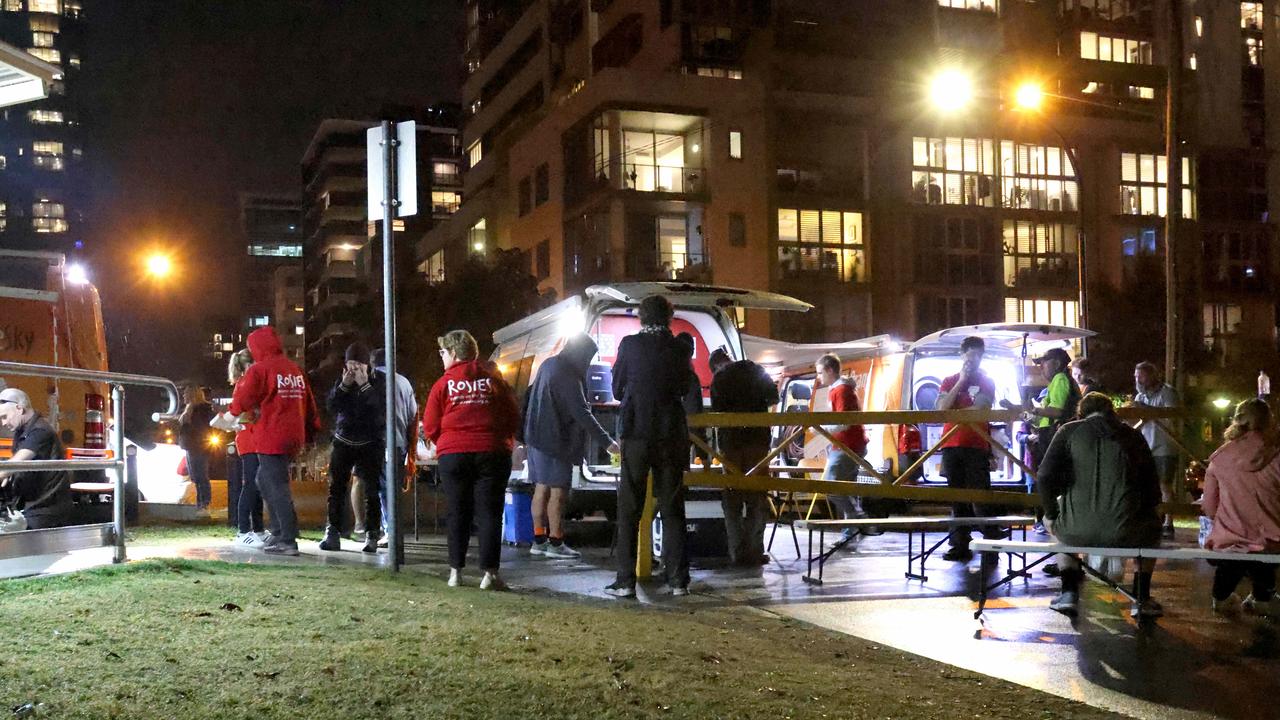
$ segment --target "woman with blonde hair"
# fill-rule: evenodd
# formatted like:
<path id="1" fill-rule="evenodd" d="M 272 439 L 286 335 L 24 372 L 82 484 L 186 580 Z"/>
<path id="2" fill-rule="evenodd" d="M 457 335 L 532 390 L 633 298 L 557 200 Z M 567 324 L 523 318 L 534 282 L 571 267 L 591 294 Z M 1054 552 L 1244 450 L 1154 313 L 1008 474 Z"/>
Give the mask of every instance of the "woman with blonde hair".
<path id="1" fill-rule="evenodd" d="M 206 441 L 207 429 L 214 417 L 212 406 L 208 401 L 204 389 L 198 386 L 188 386 L 184 392 L 185 408 L 179 419 L 178 445 L 186 452 L 187 466 L 191 480 L 196 490 L 196 506 L 198 511 L 207 512 L 211 499 L 211 488 L 208 474 L 209 450 Z"/>
<path id="2" fill-rule="evenodd" d="M 258 466 L 258 458 L 253 442 L 253 424 L 251 418 L 227 418 L 236 432 L 234 443 L 235 453 L 230 455 L 231 465 L 228 470 L 228 509 L 230 523 L 237 528 L 236 543 L 252 548 L 261 548 L 269 537 L 264 530 L 262 498 L 255 480 Z M 231 355 L 228 365 L 228 382 L 234 388 L 241 380 L 253 362 L 252 354 L 245 348 Z"/>
<path id="3" fill-rule="evenodd" d="M 1226 443 L 1212 455 L 1206 473 L 1202 505 L 1204 514 L 1213 519 L 1213 527 L 1205 543 L 1206 549 L 1242 553 L 1280 553 L 1280 444 L 1277 439 L 1270 409 L 1264 400 L 1254 399 L 1238 403 L 1231 423 L 1225 434 Z M 1276 580 L 1276 566 L 1242 559 L 1216 562 L 1211 604 L 1216 612 L 1230 612 L 1239 607 L 1262 614 L 1272 614 Z M 1241 602 L 1234 589 L 1246 575 L 1252 580 L 1252 593 Z"/>
<path id="4" fill-rule="evenodd" d="M 478 346 L 473 336 L 464 330 L 454 330 L 437 339 L 445 372 L 432 388 L 426 403 L 422 422 L 423 436 L 435 445 L 448 508 L 448 549 L 450 569 L 449 587 L 459 587 L 474 519 L 478 527 L 482 589 L 503 590 L 506 586 L 498 575 L 501 543 L 501 528 L 504 494 L 511 473 L 514 438 L 520 418 L 514 395 L 493 364 L 479 358 Z"/>

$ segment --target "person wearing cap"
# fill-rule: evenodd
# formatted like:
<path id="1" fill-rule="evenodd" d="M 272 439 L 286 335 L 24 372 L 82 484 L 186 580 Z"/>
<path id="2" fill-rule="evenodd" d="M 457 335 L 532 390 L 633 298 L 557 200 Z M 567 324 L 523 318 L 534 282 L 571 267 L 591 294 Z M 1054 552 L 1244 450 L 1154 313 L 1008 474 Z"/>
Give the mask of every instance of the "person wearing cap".
<path id="1" fill-rule="evenodd" d="M 1069 355 L 1063 348 L 1053 348 L 1032 361 L 1041 369 L 1046 386 L 1028 410 L 1035 432 L 1035 438 L 1032 449 L 1034 465 L 1038 466 L 1058 428 L 1073 418 L 1082 392 L 1068 371 L 1072 361 Z"/>
<path id="2" fill-rule="evenodd" d="M 57 527 L 68 523 L 72 507 L 68 474 L 62 470 L 32 471 L 7 471 L 3 469 L 4 463 L 0 461 L 0 496 L 25 515 L 28 530 Z M 62 459 L 63 448 L 54 429 L 32 406 L 29 396 L 22 389 L 6 388 L 0 392 L 0 425 L 13 432 L 12 462 Z"/>
<path id="3" fill-rule="evenodd" d="M 334 419 L 333 442 L 330 459 L 327 528 L 319 549 L 327 551 L 339 551 L 344 502 L 354 469 L 366 481 L 365 512 L 366 542 L 364 552 L 376 553 L 381 524 L 381 505 L 379 494 L 367 486 L 380 477 L 384 443 L 384 399 L 385 377 L 372 372 L 369 349 L 362 343 L 356 342 L 347 347 L 342 374 L 328 395 L 328 408 Z"/>

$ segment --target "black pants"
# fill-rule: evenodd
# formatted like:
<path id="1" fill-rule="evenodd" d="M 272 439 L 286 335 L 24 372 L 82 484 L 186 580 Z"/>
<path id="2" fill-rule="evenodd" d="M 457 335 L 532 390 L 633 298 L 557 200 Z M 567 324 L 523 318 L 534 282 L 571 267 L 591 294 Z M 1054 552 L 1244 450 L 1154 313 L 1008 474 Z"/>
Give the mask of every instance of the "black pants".
<path id="1" fill-rule="evenodd" d="M 377 538 L 381 524 L 381 505 L 376 485 L 381 477 L 382 447 L 379 443 L 370 443 L 360 446 L 350 446 L 335 440 L 331 451 L 326 533 L 341 533 L 344 505 L 348 500 L 348 490 L 353 469 L 357 471 L 366 484 L 365 503 L 365 527 L 373 537 Z"/>
<path id="2" fill-rule="evenodd" d="M 763 536 L 768 513 L 768 501 L 766 492 L 726 489 L 722 490 L 721 504 L 725 516 L 726 534 L 730 559 L 734 563 L 758 564 L 764 554 Z M 765 442 L 754 446 L 722 446 L 720 450 L 727 460 L 738 467 L 741 472 L 748 473 L 769 451 L 769 444 Z M 763 470 L 758 474 L 766 474 Z"/>
<path id="3" fill-rule="evenodd" d="M 479 535 L 480 569 L 497 572 L 500 562 L 501 536 L 504 496 L 512 468 L 511 453 L 503 451 L 480 453 L 452 453 L 439 456 L 438 472 L 444 487 L 448 511 L 448 550 L 450 567 L 456 569 L 464 568 L 474 521 Z"/>
<path id="4" fill-rule="evenodd" d="M 263 515 L 263 503 L 256 479 L 258 467 L 258 457 L 256 453 L 246 453 L 248 454 L 229 456 L 234 458 L 232 475 L 238 475 L 241 480 L 233 501 L 229 490 L 228 506 L 230 510 L 229 515 L 240 533 L 255 532 L 262 532 L 264 528 Z"/>
<path id="5" fill-rule="evenodd" d="M 1241 560 L 1239 561 L 1214 561 L 1215 571 L 1212 590 L 1212 597 L 1217 600 L 1224 600 L 1233 592 L 1241 579 L 1248 576 L 1252 582 L 1252 593 L 1255 600 L 1268 601 L 1275 594 L 1277 566 L 1253 561 Z"/>
<path id="6" fill-rule="evenodd" d="M 989 453 L 986 449 L 963 447 L 948 447 L 942 449 L 942 472 L 947 478 L 948 487 L 960 489 L 990 490 Z M 989 510 L 986 506 L 976 503 L 954 503 L 952 517 L 973 517 L 985 515 Z M 973 527 L 969 526 L 957 526 L 951 531 L 950 542 L 952 547 L 964 549 L 968 548 Z"/>
<path id="7" fill-rule="evenodd" d="M 689 462 L 689 441 L 685 437 L 665 439 L 625 439 L 621 441 L 621 476 L 617 496 L 617 523 L 615 541 L 618 583 L 633 585 L 636 581 L 637 536 L 645 499 L 648 477 L 652 471 L 653 490 L 658 511 L 662 518 L 662 561 L 667 584 L 673 587 L 686 587 L 689 581 L 689 564 L 685 548 L 686 532 L 684 474 Z"/>

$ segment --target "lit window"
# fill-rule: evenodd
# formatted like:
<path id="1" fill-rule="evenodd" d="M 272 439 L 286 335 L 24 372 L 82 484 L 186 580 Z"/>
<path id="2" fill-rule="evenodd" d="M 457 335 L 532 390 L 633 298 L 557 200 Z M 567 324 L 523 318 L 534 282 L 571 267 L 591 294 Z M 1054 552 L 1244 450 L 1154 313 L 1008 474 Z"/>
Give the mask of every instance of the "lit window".
<path id="1" fill-rule="evenodd" d="M 467 147 L 467 152 L 469 167 L 474 167 L 479 164 L 483 157 L 483 152 L 482 145 L 480 140 L 477 140 Z"/>
<path id="2" fill-rule="evenodd" d="M 33 46 L 39 48 L 53 48 L 56 37 L 56 33 L 40 32 L 33 32 Z"/>
<path id="3" fill-rule="evenodd" d="M 0 232 L 2 232 L 6 229 L 7 223 L 7 203 L 3 202 L 0 202 Z"/>
<path id="4" fill-rule="evenodd" d="M 221 343 L 222 339 L 222 335 L 219 333 L 215 333 L 213 337 L 214 342 L 217 343 Z"/>
<path id="5" fill-rule="evenodd" d="M 41 15 L 30 15 L 29 25 L 32 32 L 58 33 L 60 29 L 58 18 Z M 20 2 L 20 0 L 12 0 L 15 2 Z"/>
<path id="6" fill-rule="evenodd" d="M 79 57 L 73 55 L 69 57 L 68 62 L 71 67 L 77 70 L 81 68 L 81 61 Z"/>
<path id="7" fill-rule="evenodd" d="M 67 17 L 74 18 L 80 18 L 83 12 L 82 5 L 82 0 L 64 0 L 64 8 L 63 12 Z"/>
<path id="8" fill-rule="evenodd" d="M 7 165 L 7 159 L 4 155 L 0 155 L 0 170 L 6 169 Z"/>
<path id="9" fill-rule="evenodd" d="M 1077 262 L 1077 227 L 1071 224 L 1009 219 L 1003 221 L 1002 244 L 1004 251 L 1004 283 L 1006 288 L 1021 290 L 1047 288 L 1074 288 L 1078 285 Z"/>
<path id="10" fill-rule="evenodd" d="M 965 10 L 977 10 L 995 13 L 998 12 L 998 4 L 997 0 L 938 0 L 938 4 L 942 7 Z"/>
<path id="11" fill-rule="evenodd" d="M 1240 2 L 1241 18 L 1241 28 L 1247 30 L 1259 31 L 1263 29 L 1264 11 L 1264 2 Z"/>
<path id="12" fill-rule="evenodd" d="M 270 324 L 270 316 L 255 316 L 250 318 L 250 327 L 263 327 Z"/>
<path id="13" fill-rule="evenodd" d="M 483 217 L 471 227 L 468 233 L 468 243 L 472 251 L 478 253 L 484 253 L 486 246 L 486 231 L 487 225 L 486 221 Z"/>
<path id="14" fill-rule="evenodd" d="M 457 211 L 461 202 L 461 196 L 458 192 L 440 191 L 432 191 L 431 196 L 433 214 L 451 214 Z"/>
<path id="15" fill-rule="evenodd" d="M 1188 59 L 1187 65 L 1189 69 L 1193 70 L 1197 70 L 1198 65 L 1196 53 L 1193 52 L 1189 54 Z"/>
<path id="16" fill-rule="evenodd" d="M 68 224 L 65 218 L 65 208 L 63 204 L 45 201 L 33 203 L 32 210 L 32 226 L 36 233 L 59 233 L 68 231 Z"/>
<path id="17" fill-rule="evenodd" d="M 733 159 L 742 159 L 742 134 L 740 131 L 732 130 L 729 133 L 729 157 Z"/>
<path id="18" fill-rule="evenodd" d="M 830 277 L 849 282 L 866 282 L 868 278 L 866 247 L 862 230 L 862 213 L 825 210 L 778 209 L 778 262 L 783 278 L 796 278 L 811 275 Z"/>
<path id="19" fill-rule="evenodd" d="M 28 50 L 30 54 L 40 59 L 53 64 L 58 64 L 62 61 L 60 53 L 57 49 L 44 47 L 35 47 Z"/>
<path id="20" fill-rule="evenodd" d="M 1152 46 L 1149 41 L 1103 35 L 1092 32 L 1080 32 L 1080 56 L 1084 59 L 1133 64 L 1153 64 Z"/>
<path id="21" fill-rule="evenodd" d="M 930 204 L 974 205 L 994 208 L 997 203 L 997 188 L 995 184 L 995 142 L 990 139 L 948 137 L 944 138 L 914 137 L 913 144 L 912 198 L 914 202 Z"/>
<path id="22" fill-rule="evenodd" d="M 1005 321 L 1012 323 L 1039 323 L 1070 327 L 1079 327 L 1078 306 L 1077 301 L 1070 300 L 1029 299 L 1005 298 Z"/>
<path id="23" fill-rule="evenodd" d="M 21 12 L 23 8 L 22 4 L 22 0 L 5 0 L 4 5 L 4 10 L 11 12 Z"/>
<path id="24" fill-rule="evenodd" d="M 434 284 L 443 282 L 445 278 L 444 257 L 443 249 L 432 254 L 425 263 L 425 274 L 428 282 Z"/>
<path id="25" fill-rule="evenodd" d="M 31 12 L 42 12 L 56 14 L 62 13 L 62 5 L 61 0 L 28 0 L 28 10 Z"/>
<path id="26" fill-rule="evenodd" d="M 231 352 L 235 349 L 233 343 L 228 342 L 221 344 L 221 349 L 225 352 Z"/>
<path id="27" fill-rule="evenodd" d="M 295 312 L 304 312 L 304 306 L 300 305 L 295 305 L 294 308 L 293 308 Z"/>
<path id="28" fill-rule="evenodd" d="M 57 111 L 40 109 L 28 111 L 28 118 L 30 122 L 38 124 L 62 124 L 64 121 L 64 116 L 61 111 Z"/>
<path id="29" fill-rule="evenodd" d="M 725 78 L 738 80 L 742 79 L 743 75 L 741 69 L 734 69 L 718 67 L 697 66 L 693 70 L 693 74 L 703 77 Z"/>
<path id="30" fill-rule="evenodd" d="M 305 327 L 302 325 L 295 325 L 294 330 L 294 335 L 300 336 L 304 335 L 305 331 Z"/>
<path id="31" fill-rule="evenodd" d="M 458 182 L 458 167 L 456 163 L 446 162 L 435 162 L 433 165 L 433 173 L 435 177 L 435 181 L 441 183 L 454 183 Z"/>
<path id="32" fill-rule="evenodd" d="M 1167 212 L 1167 161 L 1164 155 L 1121 153 L 1120 210 L 1124 214 L 1155 216 L 1165 216 Z M 1188 218 L 1195 218 L 1193 180 L 1190 158 L 1183 157 L 1182 162 L 1182 216 Z"/>
<path id="33" fill-rule="evenodd" d="M 1259 67 L 1262 63 L 1263 39 L 1259 37 L 1254 37 L 1250 36 L 1245 38 L 1246 61 L 1250 65 Z"/>
<path id="34" fill-rule="evenodd" d="M 1194 29 L 1196 37 L 1203 37 L 1203 19 L 1199 16 L 1195 16 L 1193 21 L 1194 25 Z"/>
<path id="35" fill-rule="evenodd" d="M 1002 141 L 1000 147 L 1001 196 L 1003 206 L 1011 208 L 1071 212 L 1076 210 L 1079 195 L 1074 170 L 1068 153 L 1057 147 L 1033 145 Z"/>

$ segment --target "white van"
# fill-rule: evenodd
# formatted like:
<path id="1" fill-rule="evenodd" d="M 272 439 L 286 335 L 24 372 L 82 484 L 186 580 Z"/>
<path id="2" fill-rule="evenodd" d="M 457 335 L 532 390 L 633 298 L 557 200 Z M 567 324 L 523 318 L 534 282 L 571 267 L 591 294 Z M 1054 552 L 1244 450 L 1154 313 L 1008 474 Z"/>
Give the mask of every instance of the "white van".
<path id="1" fill-rule="evenodd" d="M 732 288 L 671 282 L 639 282 L 590 286 L 587 290 L 493 333 L 496 348 L 491 358 L 521 400 L 542 362 L 560 351 L 566 338 L 585 331 L 596 341 L 599 350 L 588 375 L 588 391 L 594 414 L 611 434 L 616 424 L 617 403 L 612 396 L 612 368 L 621 338 L 639 331 L 638 307 L 646 297 L 664 295 L 675 307 L 672 331 L 689 333 L 695 340 L 693 363 L 704 393 L 704 403 L 709 397 L 711 374 L 708 363 L 710 353 L 723 347 L 735 360 L 745 357 L 739 327 L 743 309 L 806 312 L 813 306 L 784 295 Z M 606 450 L 591 443 L 587 451 L 588 460 L 575 471 L 569 514 L 573 517 L 599 510 L 613 517 L 618 470 L 610 465 Z M 699 510 L 692 502 L 688 510 L 691 520 Z M 523 477 L 524 469 L 516 468 L 516 477 Z M 717 502 L 714 516 L 720 516 Z"/>

